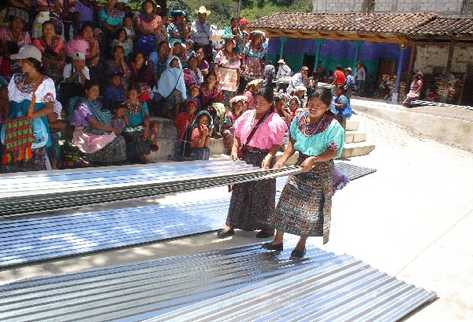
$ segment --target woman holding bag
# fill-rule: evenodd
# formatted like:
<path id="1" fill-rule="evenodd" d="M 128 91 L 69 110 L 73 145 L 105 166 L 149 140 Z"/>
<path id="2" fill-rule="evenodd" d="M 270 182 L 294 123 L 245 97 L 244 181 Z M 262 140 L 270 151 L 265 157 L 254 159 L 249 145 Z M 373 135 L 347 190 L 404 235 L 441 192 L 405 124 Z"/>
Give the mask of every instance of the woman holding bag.
<path id="1" fill-rule="evenodd" d="M 231 154 L 233 160 L 241 159 L 252 165 L 259 166 L 264 169 L 269 169 L 273 164 L 275 155 L 282 144 L 288 126 L 274 110 L 273 97 L 273 90 L 270 86 L 260 90 L 256 95 L 256 109 L 247 111 L 237 119 L 234 126 L 235 136 Z M 257 233 L 256 238 L 266 238 L 274 235 L 274 230 L 268 223 L 268 219 L 274 210 L 275 204 L 276 183 L 275 179 L 271 179 L 254 182 L 233 185 L 231 201 L 225 226 L 218 233 L 218 238 L 224 238 L 234 235 L 234 229 L 240 229 L 248 231 L 261 230 Z"/>
<path id="2" fill-rule="evenodd" d="M 3 146 L 2 164 L 6 169 L 6 171 L 15 170 L 28 171 L 49 169 L 50 165 L 46 150 L 51 144 L 48 121 L 48 115 L 53 113 L 53 103 L 56 97 L 54 81 L 41 73 L 42 55 L 39 49 L 31 45 L 25 45 L 20 49 L 19 53 L 11 56 L 11 60 L 18 60 L 21 67 L 22 73 L 15 74 L 8 85 L 9 108 L 6 120 L 1 132 L 1 139 Z"/>

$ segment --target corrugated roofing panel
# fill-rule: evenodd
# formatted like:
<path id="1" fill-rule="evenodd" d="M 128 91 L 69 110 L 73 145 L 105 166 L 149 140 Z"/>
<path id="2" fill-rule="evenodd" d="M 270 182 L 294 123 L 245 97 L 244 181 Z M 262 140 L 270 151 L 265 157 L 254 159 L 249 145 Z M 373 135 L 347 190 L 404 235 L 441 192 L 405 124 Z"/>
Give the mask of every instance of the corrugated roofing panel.
<path id="1" fill-rule="evenodd" d="M 280 169 L 263 170 L 243 162 L 223 161 L 207 161 L 203 162 L 159 163 L 154 165 L 89 169 L 68 171 L 61 171 L 8 175 L 2 177 L 3 188 L 0 192 L 0 215 L 9 215 L 42 212 L 76 207 L 86 205 L 124 200 L 199 189 L 284 176 L 299 172 L 299 167 L 292 166 Z"/>
<path id="2" fill-rule="evenodd" d="M 0 321 L 104 321 L 109 320 L 132 321 L 262 321 L 351 321 L 356 320 L 395 321 L 422 305 L 435 299 L 435 294 L 404 283 L 372 268 L 368 265 L 350 256 L 339 256 L 317 249 L 311 250 L 304 261 L 289 261 L 287 251 L 279 254 L 264 251 L 258 244 L 241 247 L 186 256 L 174 257 L 66 275 L 14 283 L 0 287 Z"/>

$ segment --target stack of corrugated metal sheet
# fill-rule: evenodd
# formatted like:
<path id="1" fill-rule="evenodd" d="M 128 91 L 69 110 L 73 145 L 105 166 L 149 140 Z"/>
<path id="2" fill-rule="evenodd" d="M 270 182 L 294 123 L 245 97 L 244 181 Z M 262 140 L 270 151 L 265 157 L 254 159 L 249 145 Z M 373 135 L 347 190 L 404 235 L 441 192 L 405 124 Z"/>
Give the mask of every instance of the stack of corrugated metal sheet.
<path id="1" fill-rule="evenodd" d="M 0 267 L 6 267 L 76 255 L 135 245 L 214 231 L 220 228 L 225 221 L 227 211 L 230 200 L 230 195 L 219 191 L 213 191 L 204 195 L 198 193 L 190 192 L 182 193 L 178 199 L 158 199 L 159 204 L 141 204 L 131 207 L 118 207 L 106 210 L 92 210 L 55 214 L 40 214 L 33 216 L 17 216 L 0 219 Z M 363 168 L 340 162 L 335 166 L 353 180 L 376 170 Z M 286 178 L 278 178 L 278 191 L 277 200 L 285 184 Z"/>
<path id="2" fill-rule="evenodd" d="M 292 166 L 279 169 L 263 170 L 240 161 L 206 161 L 200 162 L 160 163 L 152 165 L 87 169 L 7 175 L 2 177 L 2 189 L 0 193 L 0 215 L 10 215 L 42 212 L 108 202 L 125 200 L 193 190 L 238 183 L 285 176 L 299 172 L 299 167 Z"/>
<path id="3" fill-rule="evenodd" d="M 174 257 L 78 273 L 13 283 L 0 287 L 0 321 L 107 321 L 111 320 L 130 321 L 232 321 L 396 321 L 436 298 L 435 294 L 409 285 L 389 276 L 350 256 L 339 256 L 317 249 L 308 252 L 307 259 L 300 261 L 289 260 L 287 251 L 280 254 L 266 252 L 259 244 L 186 256 Z"/>

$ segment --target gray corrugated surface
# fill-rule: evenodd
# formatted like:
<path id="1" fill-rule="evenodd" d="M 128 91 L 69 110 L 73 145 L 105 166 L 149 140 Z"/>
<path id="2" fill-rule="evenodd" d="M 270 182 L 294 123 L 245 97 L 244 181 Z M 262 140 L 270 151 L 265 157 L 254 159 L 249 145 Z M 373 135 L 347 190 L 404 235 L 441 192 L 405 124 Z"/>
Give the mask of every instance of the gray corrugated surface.
<path id="1" fill-rule="evenodd" d="M 5 267 L 75 255 L 134 245 L 212 231 L 219 229 L 225 220 L 231 194 L 215 195 L 210 194 L 204 199 L 196 200 L 192 193 L 181 194 L 180 200 L 191 200 L 180 204 L 161 201 L 159 205 L 146 205 L 99 211 L 85 211 L 66 214 L 59 214 L 47 215 L 41 214 L 29 217 L 16 217 L 5 219 L 0 219 L 0 267 Z M 339 162 L 337 168 L 353 180 L 374 171 L 373 169 L 363 168 Z M 278 178 L 278 192 L 283 189 L 286 178 Z"/>
<path id="2" fill-rule="evenodd" d="M 286 176 L 298 172 L 299 168 L 293 166 L 281 169 L 265 170 L 249 165 L 243 162 L 223 161 L 206 161 L 206 163 L 198 162 L 166 163 L 144 166 L 121 167 L 89 169 L 81 171 L 62 171 L 7 175 L 2 178 L 3 188 L 0 192 L 0 215 L 8 215 L 41 212 L 70 208 L 86 205 L 125 200 L 178 192 L 194 190 L 224 185 Z"/>
<path id="3" fill-rule="evenodd" d="M 172 257 L 130 265 L 15 283 L 0 287 L 0 321 L 104 321 L 108 320 L 135 321 L 238 321 L 396 321 L 418 307 L 435 299 L 435 294 L 406 284 L 388 276 L 349 256 L 339 256 L 316 249 L 308 253 L 309 258 L 302 261 L 288 261 L 288 253 L 276 254 L 263 251 L 258 244 L 243 247 L 188 256 Z"/>

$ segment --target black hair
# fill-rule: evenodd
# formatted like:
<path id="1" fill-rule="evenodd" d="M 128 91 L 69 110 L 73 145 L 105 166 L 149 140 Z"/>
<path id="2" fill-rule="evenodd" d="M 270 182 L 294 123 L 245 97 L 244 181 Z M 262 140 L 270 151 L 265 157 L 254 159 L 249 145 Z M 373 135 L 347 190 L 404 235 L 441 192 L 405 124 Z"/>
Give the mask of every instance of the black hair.
<path id="1" fill-rule="evenodd" d="M 114 55 L 118 49 L 121 49 L 124 53 L 124 49 L 123 46 L 117 45 L 113 47 L 112 51 L 112 55 Z"/>
<path id="2" fill-rule="evenodd" d="M 100 88 L 100 85 L 98 81 L 91 79 L 93 80 L 87 80 L 84 85 L 84 90 L 89 90 L 93 87 L 96 86 Z"/>
<path id="3" fill-rule="evenodd" d="M 135 83 L 133 83 L 129 85 L 127 92 L 129 92 L 133 90 L 136 90 L 138 93 L 139 94 L 141 90 L 139 85 Z"/>
<path id="4" fill-rule="evenodd" d="M 115 36 L 118 41 L 118 37 L 121 32 L 123 32 L 125 35 L 125 39 L 128 39 L 128 35 L 125 29 L 123 28 L 121 28 L 117 30 Z"/>
<path id="5" fill-rule="evenodd" d="M 339 65 L 337 65 L 336 68 L 336 70 L 343 70 L 343 68 Z"/>
<path id="6" fill-rule="evenodd" d="M 53 21 L 51 20 L 47 20 L 49 21 L 44 21 L 46 22 L 42 23 L 42 30 L 44 30 L 44 27 L 47 25 L 52 25 L 55 29 L 55 25 Z"/>
<path id="7" fill-rule="evenodd" d="M 146 64 L 147 58 L 145 54 L 141 51 L 136 51 L 134 52 L 133 52 L 131 61 L 135 61 L 135 60 L 138 55 L 142 55 L 145 61 L 145 65 Z"/>
<path id="8" fill-rule="evenodd" d="M 38 72 L 43 73 L 43 66 L 41 62 L 33 58 L 26 58 L 25 60 L 29 62 Z"/>
<path id="9" fill-rule="evenodd" d="M 268 84 L 267 86 L 263 87 L 259 90 L 255 96 L 262 96 L 267 102 L 274 103 L 274 90 L 272 84 Z"/>
<path id="10" fill-rule="evenodd" d="M 86 28 L 90 27 L 93 31 L 95 27 L 92 23 L 88 22 L 85 22 L 80 29 L 80 33 L 82 34 Z"/>
<path id="11" fill-rule="evenodd" d="M 320 88 L 315 91 L 309 96 L 309 100 L 316 98 L 320 99 L 325 105 L 330 106 L 332 102 L 332 98 L 333 96 L 331 90 L 327 88 Z"/>

